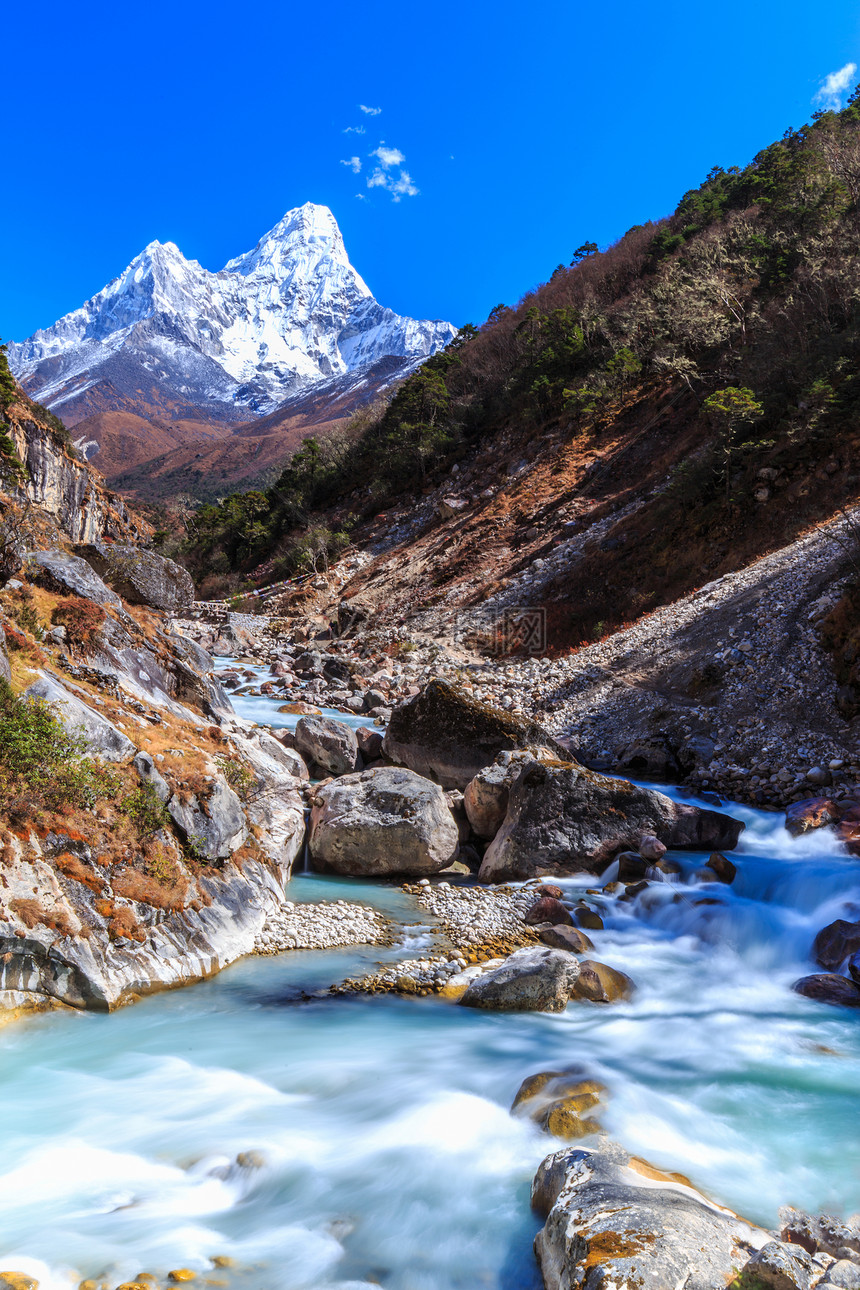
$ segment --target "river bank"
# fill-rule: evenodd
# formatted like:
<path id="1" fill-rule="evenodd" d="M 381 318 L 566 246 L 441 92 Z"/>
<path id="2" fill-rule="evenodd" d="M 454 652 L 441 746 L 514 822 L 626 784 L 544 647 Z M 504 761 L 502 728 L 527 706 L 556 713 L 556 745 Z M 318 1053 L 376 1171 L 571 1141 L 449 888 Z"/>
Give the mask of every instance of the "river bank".
<path id="1" fill-rule="evenodd" d="M 529 1250 L 537 1224 L 527 1205 L 531 1177 L 553 1143 L 530 1122 L 507 1113 L 521 1080 L 539 1070 L 580 1065 L 610 1090 L 602 1124 L 611 1136 L 659 1166 L 681 1170 L 717 1199 L 770 1228 L 784 1202 L 849 1214 L 860 1208 L 860 1191 L 844 1128 L 852 1120 L 860 1062 L 856 1016 L 816 1005 L 790 992 L 791 981 L 806 969 L 814 928 L 860 895 L 860 866 L 813 837 L 790 841 L 769 816 L 740 808 L 748 826 L 735 858 L 739 877 L 717 905 L 699 904 L 703 888 L 683 883 L 680 902 L 614 904 L 604 932 L 592 933 L 601 956 L 635 979 L 635 997 L 611 1007 L 572 1003 L 563 1014 L 479 1014 L 437 998 L 327 997 L 331 981 L 375 970 L 379 949 L 303 952 L 245 960 L 192 989 L 155 996 L 111 1016 L 71 1013 L 32 1017 L 0 1033 L 9 1102 L 17 1111 L 2 1130 L 3 1266 L 22 1268 L 49 1290 L 67 1290 L 70 1273 L 115 1286 L 148 1270 L 161 1279 L 181 1266 L 249 1290 L 385 1285 L 397 1290 L 491 1287 L 528 1290 L 541 1284 Z M 362 899 L 407 925 L 416 904 L 396 888 L 304 876 L 289 885 L 298 899 Z M 415 957 L 414 941 L 384 954 Z M 232 1268 L 214 1270 L 215 1257 L 236 1260 Z"/>

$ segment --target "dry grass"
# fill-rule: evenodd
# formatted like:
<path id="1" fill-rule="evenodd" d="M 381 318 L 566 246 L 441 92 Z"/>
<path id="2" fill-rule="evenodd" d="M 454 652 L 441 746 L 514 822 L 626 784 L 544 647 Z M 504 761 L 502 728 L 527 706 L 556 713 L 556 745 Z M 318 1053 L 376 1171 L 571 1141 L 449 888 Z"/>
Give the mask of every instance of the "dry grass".
<path id="1" fill-rule="evenodd" d="M 83 884 L 96 894 L 101 894 L 105 889 L 105 883 L 93 869 L 78 857 L 68 852 L 64 852 L 54 858 L 54 863 L 57 869 L 66 877 Z"/>
<path id="2" fill-rule="evenodd" d="M 54 931 L 61 935 L 71 937 L 76 933 L 74 927 L 65 911 L 58 909 L 50 911 L 45 910 L 36 899 L 28 898 L 16 898 L 9 902 L 8 908 L 12 913 L 16 914 L 29 930 L 40 924 Z"/>

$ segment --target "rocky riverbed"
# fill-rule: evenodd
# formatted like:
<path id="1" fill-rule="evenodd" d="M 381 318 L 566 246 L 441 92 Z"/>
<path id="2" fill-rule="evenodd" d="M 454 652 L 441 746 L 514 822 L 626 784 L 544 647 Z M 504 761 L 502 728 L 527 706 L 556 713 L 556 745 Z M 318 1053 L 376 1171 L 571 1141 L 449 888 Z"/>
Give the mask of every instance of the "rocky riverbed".
<path id="1" fill-rule="evenodd" d="M 436 675 L 459 685 L 465 692 L 514 714 L 541 719 L 551 732 L 566 739 L 586 763 L 712 791 L 763 806 L 784 806 L 825 787 L 843 799 L 856 795 L 860 781 L 860 750 L 851 726 L 836 709 L 838 681 L 820 638 L 820 623 L 838 601 L 851 572 L 845 553 L 854 537 L 842 516 L 826 526 L 646 617 L 633 626 L 560 659 L 480 657 L 471 643 L 479 625 L 484 632 L 506 605 L 488 605 L 450 617 L 439 611 L 416 616 L 400 634 L 391 628 L 375 631 L 372 620 L 350 625 L 345 639 L 338 639 L 337 598 L 348 594 L 349 567 L 336 566 L 318 593 L 320 639 L 287 648 L 283 633 L 295 630 L 295 622 L 232 617 L 215 627 L 198 622 L 181 625 L 211 647 L 243 648 L 272 674 L 268 681 L 248 667 L 235 683 L 257 689 L 269 683 L 288 700 L 325 704 L 385 721 L 391 709 Z M 533 582 L 504 593 L 522 603 L 538 603 L 543 569 L 534 571 Z"/>

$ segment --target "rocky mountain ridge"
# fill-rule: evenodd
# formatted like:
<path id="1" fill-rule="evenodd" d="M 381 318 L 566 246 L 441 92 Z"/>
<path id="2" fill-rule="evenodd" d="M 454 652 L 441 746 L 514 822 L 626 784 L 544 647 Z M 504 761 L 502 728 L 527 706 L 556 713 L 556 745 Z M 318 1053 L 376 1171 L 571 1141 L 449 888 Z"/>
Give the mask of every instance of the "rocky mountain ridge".
<path id="1" fill-rule="evenodd" d="M 99 460 L 98 424 L 90 419 L 106 412 L 130 414 L 167 423 L 182 421 L 197 423 L 203 440 L 258 415 L 270 414 L 292 398 L 326 381 L 355 392 L 357 375 L 387 360 L 389 382 L 449 342 L 456 330 L 447 322 L 405 318 L 380 305 L 349 261 L 338 225 L 329 209 L 308 203 L 287 213 L 254 248 L 213 273 L 185 257 L 173 243 L 151 242 L 116 279 L 76 310 L 21 343 L 9 345 L 10 366 L 27 391 L 60 415 L 70 427 L 87 421 L 78 437 L 82 450 L 110 475 L 119 458 Z"/>

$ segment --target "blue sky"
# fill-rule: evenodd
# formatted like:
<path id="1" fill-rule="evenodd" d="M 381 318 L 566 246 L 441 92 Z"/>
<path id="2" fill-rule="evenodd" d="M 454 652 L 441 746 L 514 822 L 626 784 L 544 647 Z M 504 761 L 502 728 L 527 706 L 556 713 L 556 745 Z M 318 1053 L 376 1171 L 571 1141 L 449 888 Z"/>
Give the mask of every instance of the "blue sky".
<path id="1" fill-rule="evenodd" d="M 860 59 L 860 9 L 854 0 L 812 5 L 795 0 L 724 0 L 721 5 L 614 3 L 476 0 L 417 5 L 374 0 L 346 4 L 149 0 L 144 4 L 45 2 L 7 6 L 0 23 L 3 52 L 3 196 L 0 205 L 0 336 L 19 340 L 79 305 L 120 271 L 151 240 L 171 241 L 212 270 L 253 245 L 288 209 L 309 200 L 332 207 L 352 260 L 382 304 L 414 316 L 481 322 L 496 303 L 512 303 L 588 239 L 605 245 L 636 223 L 665 214 L 713 165 L 743 164 L 770 141 L 808 119 L 825 77 Z"/>

